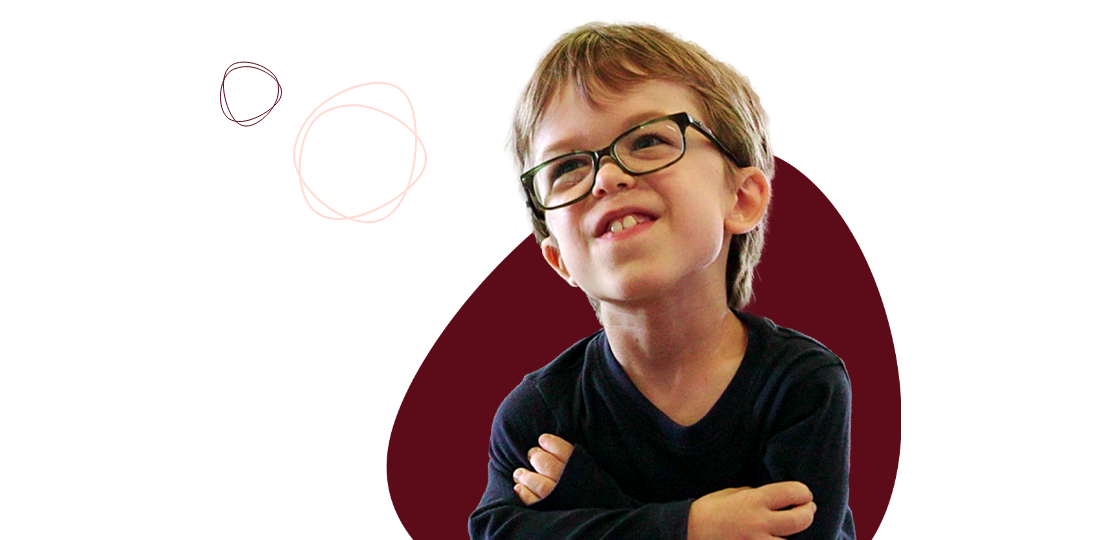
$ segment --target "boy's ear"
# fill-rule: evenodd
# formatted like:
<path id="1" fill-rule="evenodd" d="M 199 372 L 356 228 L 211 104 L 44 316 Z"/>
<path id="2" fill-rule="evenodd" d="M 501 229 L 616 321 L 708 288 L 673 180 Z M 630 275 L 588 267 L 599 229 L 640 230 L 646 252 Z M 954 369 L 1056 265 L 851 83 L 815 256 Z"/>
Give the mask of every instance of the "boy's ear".
<path id="1" fill-rule="evenodd" d="M 562 258 L 554 237 L 550 236 L 541 243 L 542 254 L 550 266 L 566 281 L 573 287 L 578 287 L 578 285 L 568 271 Z"/>
<path id="2" fill-rule="evenodd" d="M 737 188 L 734 194 L 733 205 L 724 222 L 726 231 L 732 234 L 744 234 L 756 227 L 764 217 L 770 201 L 770 184 L 768 178 L 759 168 L 753 166 L 736 170 L 735 179 Z"/>

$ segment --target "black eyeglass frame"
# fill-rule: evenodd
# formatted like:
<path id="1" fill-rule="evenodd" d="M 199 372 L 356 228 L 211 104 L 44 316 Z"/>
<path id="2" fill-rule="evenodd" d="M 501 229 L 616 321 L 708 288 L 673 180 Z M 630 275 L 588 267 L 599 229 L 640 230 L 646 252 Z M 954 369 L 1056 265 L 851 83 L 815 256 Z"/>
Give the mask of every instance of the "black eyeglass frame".
<path id="1" fill-rule="evenodd" d="M 592 178 L 596 177 L 600 168 L 600 161 L 603 156 L 610 156 L 619 169 L 632 176 L 640 176 L 664 170 L 682 159 L 687 151 L 687 141 L 686 130 L 690 125 L 707 138 L 739 168 L 751 166 L 750 160 L 741 160 L 730 151 L 709 129 L 686 112 L 681 112 L 645 121 L 625 131 L 606 147 L 596 151 L 581 151 L 564 154 L 545 161 L 522 174 L 520 178 L 528 199 L 528 205 L 542 217 L 544 211 L 554 210 L 575 204 L 588 197 L 594 190 L 594 181 L 592 181 L 587 192 L 573 200 L 554 206 L 547 206 L 537 198 L 533 184 L 533 179 L 536 173 L 553 162 L 581 155 L 590 156 L 593 162 Z M 649 171 L 635 172 L 628 168 L 618 157 L 615 151 L 617 143 L 634 132 L 648 125 L 670 119 L 680 128 L 682 139 L 682 146 L 680 155 L 668 163 Z"/>

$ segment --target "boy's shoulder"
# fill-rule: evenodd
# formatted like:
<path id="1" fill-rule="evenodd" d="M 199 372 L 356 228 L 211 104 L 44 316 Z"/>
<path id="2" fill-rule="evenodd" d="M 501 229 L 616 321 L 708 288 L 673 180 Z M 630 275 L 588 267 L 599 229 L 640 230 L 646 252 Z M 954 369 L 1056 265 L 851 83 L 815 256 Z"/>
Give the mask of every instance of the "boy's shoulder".
<path id="1" fill-rule="evenodd" d="M 778 325 L 768 318 L 746 313 L 738 313 L 739 317 L 748 325 L 753 345 L 748 345 L 748 357 L 764 365 L 766 371 L 779 376 L 797 376 L 825 368 L 836 367 L 847 376 L 843 361 L 838 356 L 819 341 L 801 332 Z"/>
<path id="2" fill-rule="evenodd" d="M 603 330 L 599 331 L 578 341 L 546 365 L 526 375 L 502 402 L 495 418 L 495 433 L 498 433 L 500 424 L 509 423 L 520 426 L 520 431 L 535 432 L 533 438 L 544 432 L 557 433 L 567 412 L 578 406 L 579 389 L 587 373 L 588 353 L 602 347 L 605 340 Z M 526 423 L 544 423 L 529 429 L 523 429 Z"/>
<path id="3" fill-rule="evenodd" d="M 526 375 L 522 384 L 527 384 L 538 387 L 569 384 L 580 376 L 585 368 L 589 353 L 594 355 L 606 340 L 604 332 L 600 329 L 591 335 L 579 340 L 543 367 Z"/>
<path id="4" fill-rule="evenodd" d="M 740 314 L 740 317 L 749 323 L 757 326 L 762 329 L 762 333 L 773 342 L 773 345 L 795 350 L 817 351 L 835 357 L 835 354 L 819 341 L 805 334 L 793 329 L 779 325 L 768 318 L 750 314 Z"/>

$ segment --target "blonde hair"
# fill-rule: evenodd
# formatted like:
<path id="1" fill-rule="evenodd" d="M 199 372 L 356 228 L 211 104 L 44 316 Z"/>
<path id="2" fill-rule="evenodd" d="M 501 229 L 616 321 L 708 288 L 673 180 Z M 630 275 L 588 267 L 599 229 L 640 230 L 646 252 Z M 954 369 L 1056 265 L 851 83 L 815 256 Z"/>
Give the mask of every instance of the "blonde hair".
<path id="1" fill-rule="evenodd" d="M 659 80 L 686 85 L 696 93 L 707 125 L 721 142 L 741 161 L 746 161 L 762 170 L 768 178 L 773 178 L 774 166 L 767 130 L 767 117 L 747 79 L 731 66 L 716 60 L 696 44 L 684 41 L 656 27 L 645 25 L 613 25 L 590 23 L 563 35 L 541 61 L 523 94 L 516 113 L 512 134 L 514 150 L 522 171 L 531 166 L 531 145 L 542 117 L 549 103 L 565 85 L 571 82 L 581 98 L 592 104 L 599 104 L 595 97 L 624 91 L 636 84 L 651 80 Z M 726 280 L 728 307 L 738 310 L 751 299 L 754 268 L 760 260 L 766 225 L 766 217 L 748 233 L 733 236 L 730 246 Z M 543 213 L 530 206 L 535 237 L 539 243 L 549 236 Z M 598 314 L 598 301 L 590 298 Z M 735 166 L 728 161 L 728 169 Z"/>

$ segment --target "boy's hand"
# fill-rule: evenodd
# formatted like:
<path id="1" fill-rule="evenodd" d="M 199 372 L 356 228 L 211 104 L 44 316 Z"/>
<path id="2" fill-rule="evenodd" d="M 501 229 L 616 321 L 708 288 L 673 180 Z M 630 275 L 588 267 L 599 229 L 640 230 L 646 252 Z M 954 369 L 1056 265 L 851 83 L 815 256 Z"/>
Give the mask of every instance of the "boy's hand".
<path id="1" fill-rule="evenodd" d="M 772 540 L 804 531 L 812 522 L 816 507 L 812 500 L 812 494 L 806 486 L 799 482 L 780 482 L 756 488 L 734 488 L 721 490 L 702 497 L 692 503 L 688 523 L 687 540 L 731 539 L 738 540 Z"/>
<path id="2" fill-rule="evenodd" d="M 514 490 L 524 504 L 531 505 L 548 496 L 555 487 L 573 450 L 574 446 L 557 436 L 543 433 L 539 438 L 540 447 L 535 447 L 529 450 L 528 455 L 529 460 L 536 472 L 521 468 L 515 470 L 513 476 L 515 483 Z"/>

